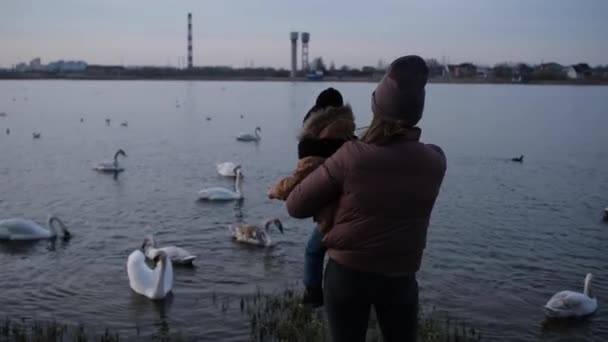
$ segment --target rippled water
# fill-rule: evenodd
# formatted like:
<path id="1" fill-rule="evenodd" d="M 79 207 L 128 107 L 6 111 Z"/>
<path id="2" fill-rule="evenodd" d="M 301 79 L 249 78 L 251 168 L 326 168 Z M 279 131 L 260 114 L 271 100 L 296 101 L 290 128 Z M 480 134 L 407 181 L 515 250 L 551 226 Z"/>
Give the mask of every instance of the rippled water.
<path id="1" fill-rule="evenodd" d="M 171 332 L 211 340 L 243 340 L 248 335 L 247 317 L 217 308 L 223 304 L 234 307 L 234 298 L 255 292 L 257 285 L 272 292 L 283 284 L 295 284 L 301 275 L 303 248 L 312 223 L 288 218 L 282 203 L 265 199 L 266 188 L 276 179 L 290 172 L 296 161 L 296 134 L 304 114 L 326 83 L 42 81 L 4 81 L 0 83 L 0 121 L 0 218 L 26 217 L 43 223 L 50 213 L 62 217 L 76 236 L 68 243 L 0 244 L 0 315 L 51 318 L 117 330 L 123 334 L 148 336 Z M 470 322 L 490 340 L 563 341 L 608 339 L 608 312 L 603 298 L 608 298 L 608 226 L 601 221 L 601 210 L 608 205 L 608 87 L 453 85 L 429 85 L 422 140 L 442 145 L 448 157 L 448 173 L 434 213 L 419 282 L 424 306 Z M 173 298 L 159 305 L 131 293 L 124 265 L 129 253 L 138 247 L 147 232 L 155 232 L 161 244 L 177 244 L 199 255 L 196 269 L 176 269 Z M 601 306 L 591 319 L 565 325 L 543 324 L 542 306 L 553 293 L 563 289 L 580 289 L 586 272 L 596 274 L 594 289 Z M 265 250 L 237 245 L 228 238 L 226 226 L 237 221 L 258 222 L 273 215 L 285 221 L 286 235 L 276 237 L 277 246 Z M 206 186 L 231 184 L 215 174 L 215 163 L 228 160 L 243 163 L 245 200 L 241 203 L 202 203 L 195 201 L 197 190 Z M 334 83 L 353 106 L 360 126 L 369 122 L 369 96 L 374 84 Z M 117 179 L 91 171 L 95 161 L 111 158 L 118 147 L 126 150 L 125 171 Z M 233 136 L 261 125 L 263 140 L 258 145 L 236 142 Z M 524 164 L 510 163 L 508 158 L 525 153 Z M 42 139 L 32 140 L 33 131 L 42 131 Z M 120 121 L 129 121 L 129 127 L 120 127 Z"/>

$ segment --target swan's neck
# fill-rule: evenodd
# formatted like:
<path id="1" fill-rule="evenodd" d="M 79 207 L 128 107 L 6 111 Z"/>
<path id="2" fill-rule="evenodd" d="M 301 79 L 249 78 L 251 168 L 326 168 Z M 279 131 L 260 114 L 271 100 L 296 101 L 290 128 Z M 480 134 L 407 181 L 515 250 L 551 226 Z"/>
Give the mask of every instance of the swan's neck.
<path id="1" fill-rule="evenodd" d="M 57 219 L 51 218 L 48 223 L 50 235 L 53 237 L 58 235 L 58 232 L 54 224 L 56 220 Z"/>
<path id="2" fill-rule="evenodd" d="M 119 153 L 116 153 L 114 157 L 114 165 L 118 165 L 118 159 Z"/>
<path id="3" fill-rule="evenodd" d="M 259 140 L 260 138 L 260 136 L 258 132 L 260 130 L 256 129 L 254 133 L 255 133 L 256 138 Z"/>
<path id="4" fill-rule="evenodd" d="M 240 195 L 241 195 L 241 173 L 239 172 L 238 171 L 236 176 L 235 183 L 235 192 Z"/>
<path id="5" fill-rule="evenodd" d="M 166 262 L 170 262 L 171 261 L 167 261 L 167 258 L 163 258 L 159 261 L 160 265 L 160 270 L 156 285 L 154 290 L 155 294 L 162 295 L 164 294 L 165 274 L 166 272 Z"/>
<path id="6" fill-rule="evenodd" d="M 584 294 L 589 297 L 590 296 L 591 286 L 591 279 L 588 277 L 585 278 L 584 289 Z"/>

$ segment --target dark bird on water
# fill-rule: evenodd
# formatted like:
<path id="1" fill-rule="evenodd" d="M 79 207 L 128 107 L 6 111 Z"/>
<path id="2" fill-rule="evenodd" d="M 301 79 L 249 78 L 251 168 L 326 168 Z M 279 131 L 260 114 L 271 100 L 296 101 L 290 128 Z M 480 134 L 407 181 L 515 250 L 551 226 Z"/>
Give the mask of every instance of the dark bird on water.
<path id="1" fill-rule="evenodd" d="M 105 120 L 107 125 L 109 126 L 111 121 L 109 118 Z"/>
<path id="2" fill-rule="evenodd" d="M 511 161 L 516 162 L 523 163 L 524 156 L 522 154 L 521 156 L 516 158 L 512 158 Z"/>
<path id="3" fill-rule="evenodd" d="M 84 119 L 82 118 L 80 118 L 80 122 L 84 122 Z"/>
<path id="4" fill-rule="evenodd" d="M 36 132 L 32 133 L 33 135 L 33 139 L 37 139 L 41 138 L 41 133 L 39 132 L 37 133 Z"/>
<path id="5" fill-rule="evenodd" d="M 604 210 L 604 221 L 608 222 L 608 208 L 607 206 Z"/>
<path id="6" fill-rule="evenodd" d="M 6 130 L 6 134 L 9 135 L 10 134 L 10 130 L 8 127 Z"/>
<path id="7" fill-rule="evenodd" d="M 206 117 L 206 121 L 210 121 L 213 119 L 210 117 Z"/>

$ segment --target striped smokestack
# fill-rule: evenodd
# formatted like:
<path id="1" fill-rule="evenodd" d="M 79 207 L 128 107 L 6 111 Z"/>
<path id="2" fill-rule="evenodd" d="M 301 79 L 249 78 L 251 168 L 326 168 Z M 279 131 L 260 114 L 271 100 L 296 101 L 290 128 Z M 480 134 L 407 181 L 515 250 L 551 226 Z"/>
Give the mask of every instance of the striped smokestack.
<path id="1" fill-rule="evenodd" d="M 188 37 L 187 35 L 188 52 L 187 59 L 188 67 L 190 70 L 193 66 L 193 56 L 192 35 L 192 14 L 188 12 Z"/>

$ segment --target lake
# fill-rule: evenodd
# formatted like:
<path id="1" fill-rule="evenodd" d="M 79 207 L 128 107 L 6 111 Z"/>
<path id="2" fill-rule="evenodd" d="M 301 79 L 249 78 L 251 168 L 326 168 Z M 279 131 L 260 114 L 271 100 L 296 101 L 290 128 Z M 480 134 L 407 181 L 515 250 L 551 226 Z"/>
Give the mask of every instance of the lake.
<path id="1" fill-rule="evenodd" d="M 297 160 L 297 133 L 304 115 L 320 91 L 329 85 L 338 88 L 354 109 L 358 125 L 366 126 L 371 118 L 369 102 L 374 83 L 342 83 L 135 81 L 0 81 L 0 121 L 0 218 L 24 217 L 43 223 L 53 213 L 64 220 L 75 236 L 68 243 L 0 244 L 0 316 L 52 319 L 115 330 L 126 336 L 155 336 L 169 332 L 207 340 L 243 341 L 249 334 L 248 317 L 218 307 L 237 308 L 239 296 L 253 294 L 258 287 L 271 293 L 286 285 L 299 286 L 305 244 L 313 222 L 289 218 L 282 202 L 267 199 L 266 190 L 272 183 L 291 172 Z M 602 211 L 608 204 L 608 87 L 429 84 L 421 140 L 441 145 L 448 157 L 448 170 L 433 216 L 419 279 L 423 309 L 465 321 L 480 330 L 486 341 L 608 341 L 608 252 L 608 224 L 602 222 Z M 159 306 L 131 292 L 128 282 L 125 263 L 130 252 L 140 247 L 144 235 L 153 231 L 161 245 L 177 244 L 198 255 L 195 269 L 176 269 L 173 299 Z M 543 305 L 557 290 L 581 290 L 586 272 L 595 273 L 594 292 L 599 299 L 599 311 L 589 319 L 567 324 L 544 324 Z M 285 235 L 275 235 L 276 246 L 267 249 L 253 248 L 233 243 L 226 226 L 237 221 L 255 223 L 277 216 L 285 225 Z M 229 160 L 243 164 L 243 203 L 206 203 L 196 201 L 198 190 L 208 186 L 231 186 L 231 181 L 216 175 L 215 163 Z M 116 178 L 92 171 L 95 162 L 111 158 L 120 147 L 128 156 L 120 161 L 127 169 Z M 235 136 L 261 125 L 263 139 L 259 144 L 236 142 Z M 525 154 L 524 164 L 510 162 L 509 158 Z M 32 139 L 32 132 L 42 132 L 42 139 Z"/>

